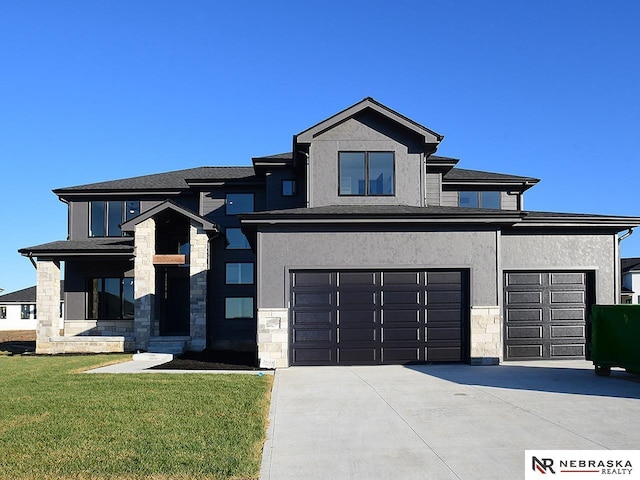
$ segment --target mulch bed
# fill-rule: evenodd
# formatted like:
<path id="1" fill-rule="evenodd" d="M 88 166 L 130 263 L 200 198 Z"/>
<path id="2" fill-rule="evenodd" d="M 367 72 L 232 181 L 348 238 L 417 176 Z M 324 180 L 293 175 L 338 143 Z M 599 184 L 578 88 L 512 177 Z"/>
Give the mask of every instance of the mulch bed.
<path id="1" fill-rule="evenodd" d="M 210 350 L 205 350 L 201 352 L 187 352 L 184 354 L 176 357 L 171 361 L 152 368 L 153 369 L 203 370 L 248 370 L 263 371 L 268 369 L 259 368 L 255 352 L 245 352 Z"/>

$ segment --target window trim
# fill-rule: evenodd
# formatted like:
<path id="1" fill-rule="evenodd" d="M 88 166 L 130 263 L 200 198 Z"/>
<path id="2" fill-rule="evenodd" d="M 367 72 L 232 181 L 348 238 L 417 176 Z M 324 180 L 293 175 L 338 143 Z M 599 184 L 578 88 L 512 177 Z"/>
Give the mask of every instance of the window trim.
<path id="1" fill-rule="evenodd" d="M 395 151 L 389 150 L 369 150 L 365 151 L 361 150 L 356 150 L 352 151 L 346 150 L 338 151 L 338 196 L 343 197 L 392 197 L 396 196 L 396 158 Z M 342 172 L 341 163 L 342 165 L 341 153 L 360 153 L 364 154 L 364 162 L 365 176 L 364 180 L 365 192 L 364 194 L 355 193 L 342 193 L 341 188 Z M 370 164 L 369 155 L 379 153 L 391 154 L 392 158 L 392 193 L 388 194 L 373 194 L 369 193 L 370 187 Z"/>
<path id="2" fill-rule="evenodd" d="M 238 215 L 244 213 L 250 213 L 255 212 L 255 193 L 251 192 L 225 192 L 225 215 L 229 216 L 233 216 Z M 250 195 L 252 199 L 251 204 L 251 211 L 246 211 L 231 213 L 228 211 L 229 201 L 228 199 L 229 195 Z"/>
<path id="3" fill-rule="evenodd" d="M 225 285 L 242 286 L 248 286 L 255 285 L 255 279 L 256 273 L 255 262 L 247 261 L 246 262 L 240 261 L 234 262 L 225 262 Z M 249 283 L 245 282 L 230 282 L 227 275 L 227 271 L 228 265 L 233 264 L 237 265 L 240 264 L 246 264 L 251 265 L 252 269 L 251 281 Z"/>

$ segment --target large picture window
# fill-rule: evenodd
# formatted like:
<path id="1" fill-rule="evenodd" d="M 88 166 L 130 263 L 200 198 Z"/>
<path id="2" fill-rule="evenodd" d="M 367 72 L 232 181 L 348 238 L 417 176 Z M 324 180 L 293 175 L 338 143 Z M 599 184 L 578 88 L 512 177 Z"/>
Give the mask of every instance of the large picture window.
<path id="1" fill-rule="evenodd" d="M 120 225 L 126 221 L 137 216 L 140 212 L 140 201 L 92 201 L 90 204 L 90 230 L 89 235 L 92 237 L 118 237 L 123 235 Z"/>
<path id="2" fill-rule="evenodd" d="M 87 291 L 87 318 L 99 320 L 133 319 L 135 314 L 134 307 L 134 278 L 92 278 L 88 280 Z"/>
<path id="3" fill-rule="evenodd" d="M 339 152 L 339 195 L 366 196 L 386 196 L 395 194 L 395 164 L 393 152 Z"/>
<path id="4" fill-rule="evenodd" d="M 501 209 L 500 191 L 460 191 L 458 195 L 459 200 L 457 204 L 461 207 L 476 208 Z"/>

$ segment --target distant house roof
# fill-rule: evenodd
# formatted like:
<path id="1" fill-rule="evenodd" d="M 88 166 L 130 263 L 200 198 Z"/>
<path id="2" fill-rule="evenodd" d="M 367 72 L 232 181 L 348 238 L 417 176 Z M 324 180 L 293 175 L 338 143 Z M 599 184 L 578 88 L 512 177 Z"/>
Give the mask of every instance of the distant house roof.
<path id="1" fill-rule="evenodd" d="M 622 271 L 623 273 L 633 271 L 640 271 L 640 257 L 634 257 L 630 258 L 622 258 L 621 263 Z"/>
<path id="2" fill-rule="evenodd" d="M 0 304 L 15 303 L 25 304 L 36 303 L 36 294 L 37 290 L 35 285 L 27 288 L 13 292 L 8 293 L 0 296 Z M 60 281 L 60 300 L 63 301 L 64 285 L 64 281 Z"/>
<path id="3" fill-rule="evenodd" d="M 117 191 L 134 191 L 138 192 L 169 191 L 175 190 L 179 191 L 188 189 L 191 182 L 230 181 L 243 181 L 260 180 L 255 174 L 253 167 L 235 166 L 223 167 L 201 167 L 115 180 L 56 189 L 52 192 L 60 196 L 86 194 Z"/>

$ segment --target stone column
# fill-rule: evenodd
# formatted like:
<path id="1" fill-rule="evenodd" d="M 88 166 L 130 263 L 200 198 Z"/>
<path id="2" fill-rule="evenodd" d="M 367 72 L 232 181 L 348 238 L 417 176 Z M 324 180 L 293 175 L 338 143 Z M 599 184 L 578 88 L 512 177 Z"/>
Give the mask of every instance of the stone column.
<path id="1" fill-rule="evenodd" d="M 204 231 L 201 225 L 192 221 L 190 227 L 190 334 L 191 338 L 190 342 L 189 349 L 195 351 L 203 351 L 206 347 L 207 297 L 208 284 L 207 280 L 209 261 L 209 240 L 208 236 Z"/>
<path id="2" fill-rule="evenodd" d="M 268 309 L 258 309 L 257 316 L 257 333 L 259 365 L 263 368 L 285 368 L 289 366 L 288 319 L 288 308 L 270 308 Z"/>
<path id="3" fill-rule="evenodd" d="M 503 359 L 502 325 L 499 306 L 475 306 L 471 308 L 471 365 L 498 365 Z"/>
<path id="4" fill-rule="evenodd" d="M 36 318 L 37 316 L 36 341 L 36 353 L 58 353 L 55 348 L 51 338 L 60 336 L 59 327 L 60 289 L 60 265 L 59 261 L 47 259 L 38 259 L 37 264 Z"/>
<path id="5" fill-rule="evenodd" d="M 135 249 L 134 270 L 135 280 L 134 284 L 135 310 L 134 328 L 136 349 L 146 350 L 149 344 L 155 311 L 155 268 L 153 264 L 153 256 L 155 252 L 155 234 L 156 228 L 154 219 L 150 218 L 135 226 Z"/>

